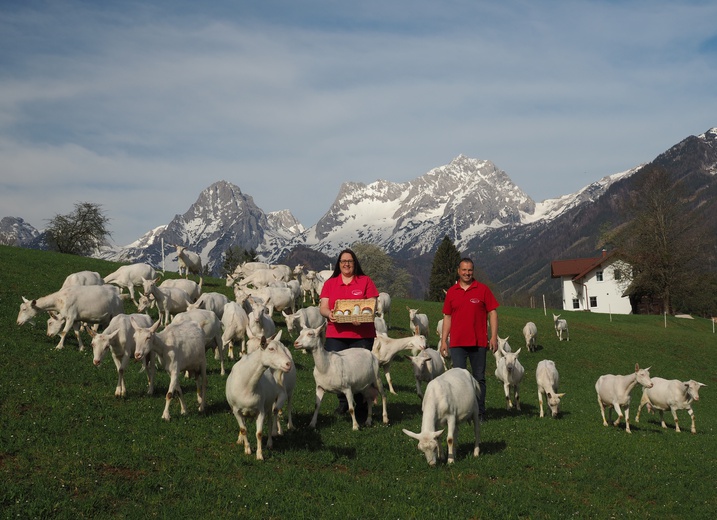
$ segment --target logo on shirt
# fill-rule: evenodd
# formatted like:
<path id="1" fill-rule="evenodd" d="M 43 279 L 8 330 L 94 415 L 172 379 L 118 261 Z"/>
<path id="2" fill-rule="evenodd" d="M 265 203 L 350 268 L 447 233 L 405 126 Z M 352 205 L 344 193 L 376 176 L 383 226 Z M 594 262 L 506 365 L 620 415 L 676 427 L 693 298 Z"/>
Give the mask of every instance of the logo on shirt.
<path id="1" fill-rule="evenodd" d="M 351 294 L 354 296 L 362 296 L 362 292 L 363 293 L 360 289 L 354 289 Z"/>
<path id="2" fill-rule="evenodd" d="M 477 298 L 472 298 L 471 300 L 470 298 L 470 303 L 474 304 L 478 304 L 481 303 L 481 300 Z"/>

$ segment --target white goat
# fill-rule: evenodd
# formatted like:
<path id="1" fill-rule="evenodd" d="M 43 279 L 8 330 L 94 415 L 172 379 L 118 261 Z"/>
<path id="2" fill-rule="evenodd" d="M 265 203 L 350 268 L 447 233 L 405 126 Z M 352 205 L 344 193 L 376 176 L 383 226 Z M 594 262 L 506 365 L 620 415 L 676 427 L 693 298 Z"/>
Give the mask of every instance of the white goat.
<path id="1" fill-rule="evenodd" d="M 326 318 L 321 315 L 319 307 L 315 306 L 311 306 L 296 310 L 293 314 L 288 314 L 284 311 L 281 312 L 285 320 L 287 331 L 291 334 L 298 333 L 305 328 L 317 328 L 326 322 Z"/>
<path id="2" fill-rule="evenodd" d="M 192 321 L 199 325 L 205 336 L 205 346 L 206 350 L 214 350 L 215 358 L 220 360 L 220 374 L 225 376 L 224 355 L 224 350 L 222 347 L 222 323 L 214 312 L 206 309 L 188 309 L 188 310 L 177 314 L 172 321 L 177 324 L 187 321 Z"/>
<path id="3" fill-rule="evenodd" d="M 239 432 L 237 444 L 244 445 L 245 454 L 251 455 L 251 448 L 247 435 L 246 418 L 256 415 L 256 439 L 257 443 L 256 456 L 257 460 L 263 460 L 262 445 L 263 426 L 265 417 L 269 417 L 270 432 L 267 439 L 267 449 L 273 446 L 272 437 L 276 423 L 274 419 L 274 409 L 282 406 L 281 399 L 283 391 L 267 368 L 278 369 L 284 372 L 288 372 L 293 364 L 290 357 L 279 346 L 281 342 L 274 340 L 266 341 L 264 337 L 260 348 L 254 352 L 243 356 L 233 367 L 227 379 L 225 392 L 227 401 L 239 425 Z"/>
<path id="4" fill-rule="evenodd" d="M 153 279 L 157 276 L 154 268 L 144 263 L 133 264 L 121 266 L 115 271 L 104 277 L 104 284 L 113 284 L 117 286 L 121 289 L 126 288 L 134 304 L 138 305 L 134 291 L 134 287 L 143 285 L 142 279 Z"/>
<path id="5" fill-rule="evenodd" d="M 239 281 L 236 284 L 242 287 L 248 287 L 250 286 L 256 289 L 264 288 L 281 279 L 281 273 L 277 272 L 272 269 L 261 269 L 255 271 Z"/>
<path id="6" fill-rule="evenodd" d="M 436 349 L 427 348 L 415 356 L 411 356 L 410 359 L 413 367 L 416 384 L 416 389 L 418 397 L 423 398 L 423 393 L 421 389 L 421 382 L 429 382 L 447 370 L 445 359 Z"/>
<path id="7" fill-rule="evenodd" d="M 287 415 L 287 429 L 293 429 L 292 411 L 294 390 L 296 386 L 297 376 L 296 368 L 291 351 L 280 342 L 282 331 L 279 329 L 273 337 L 279 348 L 283 349 L 292 361 L 292 366 L 288 372 L 278 369 L 270 369 L 272 372 L 276 381 L 283 389 L 286 395 L 283 396 L 286 413 L 284 415 L 284 408 L 280 406 L 277 407 L 279 417 Z M 259 348 L 264 337 L 256 337 L 248 329 L 247 353 L 251 353 Z M 283 435 L 281 421 L 277 419 L 276 423 L 278 435 Z"/>
<path id="8" fill-rule="evenodd" d="M 131 323 L 131 318 L 142 327 L 149 327 L 153 324 L 151 318 L 145 314 L 119 314 L 113 318 L 102 333 L 96 333 L 90 327 L 86 329 L 92 338 L 93 364 L 99 367 L 107 352 L 111 352 L 118 374 L 118 380 L 114 395 L 118 397 L 126 397 L 126 390 L 124 373 L 130 360 L 134 358 L 135 351 L 134 330 Z M 143 368 L 147 371 L 148 383 L 148 396 L 154 393 L 154 378 L 156 370 L 154 363 L 154 354 L 152 353 L 143 359 Z"/>
<path id="9" fill-rule="evenodd" d="M 532 322 L 527 322 L 523 328 L 523 335 L 525 339 L 526 344 L 526 348 L 531 352 L 535 352 L 537 347 L 537 326 Z"/>
<path id="10" fill-rule="evenodd" d="M 524 376 L 525 371 L 518 358 L 521 348 L 514 352 L 507 352 L 499 342 L 499 349 L 501 356 L 497 359 L 495 375 L 503 384 L 506 401 L 506 409 L 510 410 L 514 406 L 510 396 L 512 388 L 515 402 L 515 408 L 519 411 L 521 410 L 520 405 L 519 390 L 520 384 Z"/>
<path id="11" fill-rule="evenodd" d="M 390 316 L 391 298 L 389 294 L 385 292 L 380 292 L 377 299 L 376 306 L 376 315 L 384 319 L 387 325 L 390 326 Z"/>
<path id="12" fill-rule="evenodd" d="M 428 337 L 429 323 L 427 315 L 425 314 L 418 313 L 418 309 L 413 309 L 406 307 L 409 312 L 409 328 L 412 332 L 413 335 L 423 335 Z"/>
<path id="13" fill-rule="evenodd" d="M 78 285 L 67 287 L 49 295 L 33 300 L 23 298 L 16 324 L 21 325 L 37 316 L 39 312 L 46 311 L 51 314 L 47 324 L 47 333 L 49 337 L 59 333 L 61 339 L 55 348 L 59 349 L 63 348 L 66 335 L 73 328 L 81 350 L 85 350 L 80 334 L 80 326 L 82 322 L 90 323 L 105 327 L 113 317 L 123 312 L 123 304 L 116 289 L 102 285 L 91 285 L 87 286 Z"/>
<path id="14" fill-rule="evenodd" d="M 88 271 L 79 271 L 71 274 L 67 276 L 63 283 L 62 288 L 74 285 L 104 285 L 104 281 L 98 272 Z"/>
<path id="15" fill-rule="evenodd" d="M 434 467 L 438 459 L 442 459 L 442 449 L 439 439 L 444 431 L 436 429 L 442 425 L 447 427 L 448 464 L 455 462 L 456 442 L 459 422 L 472 419 L 474 427 L 475 440 L 473 454 L 474 458 L 479 455 L 480 432 L 479 408 L 480 388 L 478 383 L 467 369 L 453 368 L 440 375 L 428 383 L 422 403 L 422 409 L 423 413 L 420 433 L 415 433 L 406 429 L 402 431 L 410 437 L 418 440 L 418 449 L 423 452 L 429 465 Z"/>
<path id="16" fill-rule="evenodd" d="M 181 277 L 182 273 L 187 279 L 189 273 L 198 275 L 202 281 L 203 272 L 202 261 L 200 256 L 196 253 L 188 250 L 183 246 L 172 244 L 176 249 L 178 264 L 178 272 Z"/>
<path id="17" fill-rule="evenodd" d="M 276 326 L 272 319 L 267 313 L 264 303 L 260 300 L 254 298 L 250 298 L 247 300 L 250 304 L 252 309 L 248 314 L 249 321 L 247 331 L 251 330 L 252 334 L 258 337 L 263 335 L 267 337 L 273 336 L 276 331 Z"/>
<path id="18" fill-rule="evenodd" d="M 270 269 L 274 272 L 276 279 L 281 281 L 288 282 L 292 279 L 293 275 L 293 270 L 289 266 L 282 264 L 274 264 L 270 265 Z"/>
<path id="19" fill-rule="evenodd" d="M 225 306 L 229 301 L 227 296 L 218 292 L 207 292 L 200 295 L 198 299 L 195 302 L 188 305 L 188 310 L 195 309 L 202 309 L 209 310 L 215 313 L 220 320 L 222 318 Z"/>
<path id="20" fill-rule="evenodd" d="M 616 375 L 608 374 L 600 376 L 595 385 L 596 392 L 604 426 L 609 426 L 605 416 L 605 406 L 609 406 L 608 417 L 610 420 L 613 407 L 618 415 L 613 425 L 618 426 L 623 414 L 621 407 L 624 407 L 624 415 L 626 426 L 626 432 L 631 434 L 629 420 L 629 409 L 631 397 L 630 393 L 637 383 L 646 388 L 652 388 L 653 384 L 651 381 L 649 373 L 649 367 L 645 369 L 640 369 L 638 363 L 635 366 L 635 372 L 629 375 Z"/>
<path id="21" fill-rule="evenodd" d="M 374 320 L 374 327 L 377 335 L 378 334 L 388 334 L 388 328 L 384 319 L 384 318 L 375 315 Z"/>
<path id="22" fill-rule="evenodd" d="M 379 361 L 379 365 L 383 368 L 390 392 L 396 394 L 392 384 L 390 372 L 390 364 L 394 357 L 402 350 L 425 350 L 427 346 L 427 342 L 425 336 L 420 335 L 401 338 L 391 338 L 384 334 L 377 334 L 372 348 L 372 352 Z"/>
<path id="23" fill-rule="evenodd" d="M 337 352 L 325 351 L 324 344 L 325 325 L 318 328 L 307 328 L 301 331 L 294 344 L 295 348 L 311 350 L 315 364 L 313 373 L 316 385 L 316 404 L 310 427 L 315 428 L 322 400 L 325 392 L 342 393 L 346 396 L 354 430 L 358 430 L 359 426 L 355 416 L 354 399 L 353 395 L 358 392 L 362 393 L 368 406 L 367 426 L 371 425 L 372 419 L 372 407 L 377 391 L 381 395 L 383 410 L 383 423 L 388 425 L 388 418 L 385 394 L 379 373 L 379 360 L 369 351 L 362 348 L 352 348 Z"/>
<path id="24" fill-rule="evenodd" d="M 562 341 L 562 336 L 564 331 L 566 334 L 566 341 L 569 341 L 569 333 L 567 321 L 564 319 L 559 319 L 560 315 L 553 314 L 554 324 L 556 334 L 560 341 Z"/>
<path id="25" fill-rule="evenodd" d="M 247 352 L 246 342 L 246 333 L 249 323 L 249 318 L 246 312 L 240 304 L 230 301 L 225 305 L 223 315 L 221 321 L 223 326 L 222 341 L 223 348 L 228 351 L 228 355 L 230 359 L 234 359 L 234 341 L 241 341 L 241 355 Z"/>
<path id="26" fill-rule="evenodd" d="M 310 269 L 307 273 L 303 273 L 303 271 L 299 274 L 295 274 L 300 284 L 302 292 L 302 303 L 306 302 L 308 295 L 311 299 L 311 304 L 314 305 L 316 304 L 316 297 L 318 296 L 315 289 L 316 287 L 315 281 L 316 277 L 316 272 Z"/>
<path id="27" fill-rule="evenodd" d="M 536 367 L 536 381 L 537 385 L 540 410 L 540 418 L 544 417 L 543 402 L 543 394 L 546 395 L 547 404 L 551 412 L 553 418 L 557 418 L 560 411 L 560 406 L 561 398 L 566 394 L 562 393 L 558 393 L 559 379 L 559 375 L 555 363 L 551 360 L 541 360 Z"/>
<path id="28" fill-rule="evenodd" d="M 194 303 L 202 295 L 202 285 L 192 280 L 179 278 L 180 279 L 165 279 L 158 287 L 172 287 L 179 288 L 185 291 L 188 295 L 191 303 Z"/>
<path id="29" fill-rule="evenodd" d="M 170 315 L 174 315 L 187 310 L 190 304 L 190 297 L 184 290 L 174 287 L 160 287 L 156 285 L 156 279 L 143 279 L 143 289 L 147 299 L 153 297 L 157 305 L 159 313 L 160 320 L 164 326 L 168 325 L 170 320 Z M 138 310 L 143 311 L 146 306 L 144 299 L 138 307 Z"/>
<path id="30" fill-rule="evenodd" d="M 699 388 L 706 385 L 693 380 L 686 381 L 674 380 L 668 380 L 654 376 L 651 380 L 653 384 L 652 388 L 643 388 L 643 393 L 636 417 L 634 422 L 639 422 L 640 413 L 643 406 L 648 405 L 648 412 L 655 408 L 660 412 L 661 428 L 667 428 L 664 418 L 664 411 L 670 410 L 674 419 L 676 432 L 681 432 L 676 411 L 686 409 L 691 418 L 691 433 L 696 433 L 695 418 L 691 405 L 692 401 L 699 401 Z"/>
<path id="31" fill-rule="evenodd" d="M 204 332 L 196 323 L 190 321 L 179 324 L 169 324 L 162 332 L 156 333 L 160 325 L 160 319 L 149 328 L 143 327 L 135 321 L 131 320 L 134 329 L 135 351 L 135 359 L 140 360 L 153 351 L 162 361 L 165 369 L 170 375 L 170 382 L 166 395 L 165 407 L 162 416 L 163 420 L 170 421 L 169 409 L 172 398 L 176 394 L 180 402 L 181 412 L 184 416 L 187 412 L 179 380 L 179 375 L 186 371 L 195 377 L 197 388 L 197 396 L 200 413 L 205 410 L 206 381 L 206 360 Z"/>

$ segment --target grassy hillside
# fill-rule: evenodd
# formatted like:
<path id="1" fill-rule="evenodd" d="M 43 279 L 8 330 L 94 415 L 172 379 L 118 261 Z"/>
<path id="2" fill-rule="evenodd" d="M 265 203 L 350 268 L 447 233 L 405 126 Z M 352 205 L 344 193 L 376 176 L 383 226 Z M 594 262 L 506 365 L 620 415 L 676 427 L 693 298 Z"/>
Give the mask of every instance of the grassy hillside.
<path id="1" fill-rule="evenodd" d="M 55 351 L 56 338 L 46 337 L 44 315 L 35 326 L 15 324 L 22 296 L 35 298 L 57 290 L 68 273 L 89 269 L 106 275 L 118 266 L 98 260 L 0 246 L 0 316 L 3 326 L 0 365 L 0 515 L 4 518 L 246 517 L 255 518 L 427 518 L 435 516 L 461 518 L 713 518 L 717 517 L 714 471 L 717 456 L 716 337 L 708 320 L 682 320 L 650 316 L 612 316 L 584 313 L 563 313 L 569 322 L 571 341 L 559 343 L 552 329 L 551 309 L 500 308 L 500 337 L 509 336 L 513 351 L 522 346 L 521 328 L 528 319 L 537 323 L 539 350 L 519 354 L 527 375 L 521 388 L 522 412 L 505 411 L 502 388 L 493 375 L 494 361 L 489 359 L 487 402 L 489 418 L 482 428 L 480 457 L 471 457 L 472 426 L 461 426 L 456 464 L 429 468 L 414 442 L 401 429 L 420 430 L 421 404 L 416 395 L 410 363 L 404 356 L 393 364 L 391 373 L 398 395 L 388 395 L 390 422 L 352 431 L 349 418 L 332 416 L 337 398 L 326 396 L 315 431 L 307 428 L 314 407 L 313 358 L 293 350 L 299 376 L 294 400 L 296 429 L 275 440 L 273 451 L 264 450 L 265 462 L 256 461 L 235 444 L 238 428 L 226 402 L 218 362 L 210 357 L 207 413 L 197 413 L 193 381 L 182 381 L 190 413 L 180 417 L 178 403 L 173 404 L 171 423 L 161 421 L 168 375 L 160 371 L 155 396 L 146 396 L 146 378 L 133 363 L 127 373 L 128 397 L 115 399 L 116 370 L 109 356 L 100 367 L 93 366 L 91 352 L 79 352 L 74 337 L 67 339 L 65 350 Z M 651 367 L 651 375 L 707 383 L 696 405 L 697 435 L 690 434 L 688 413 L 679 411 L 683 433 L 675 433 L 671 416 L 665 417 L 670 429 L 661 429 L 658 415 L 642 414 L 641 423 L 633 423 L 641 390 L 633 390 L 632 435 L 621 427 L 603 427 L 593 387 L 601 373 L 629 374 L 637 363 Z M 539 418 L 534 372 L 539 359 L 553 359 L 560 371 L 564 410 L 560 419 Z M 408 305 L 428 314 L 431 321 L 430 345 L 436 347 L 435 325 L 440 316 L 440 303 L 393 300 L 391 337 L 408 335 Z M 205 291 L 229 292 L 222 280 L 205 279 Z"/>

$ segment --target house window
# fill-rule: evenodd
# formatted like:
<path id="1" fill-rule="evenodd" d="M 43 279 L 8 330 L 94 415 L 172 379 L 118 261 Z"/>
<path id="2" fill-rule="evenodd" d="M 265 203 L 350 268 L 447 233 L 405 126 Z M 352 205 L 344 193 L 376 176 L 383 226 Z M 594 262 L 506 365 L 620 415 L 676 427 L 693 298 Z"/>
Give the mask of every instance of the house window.
<path id="1" fill-rule="evenodd" d="M 596 274 L 596 280 L 600 282 L 604 281 L 603 280 L 603 271 L 597 271 Z"/>
<path id="2" fill-rule="evenodd" d="M 575 298 L 572 301 L 573 309 L 579 309 L 579 299 Z"/>
<path id="3" fill-rule="evenodd" d="M 597 297 L 593 296 L 592 296 L 589 298 L 590 302 L 590 307 L 592 308 L 597 307 Z"/>
<path id="4" fill-rule="evenodd" d="M 622 274 L 621 276 L 621 272 L 619 269 L 615 269 L 614 272 L 614 279 L 617 281 L 621 280 Z"/>

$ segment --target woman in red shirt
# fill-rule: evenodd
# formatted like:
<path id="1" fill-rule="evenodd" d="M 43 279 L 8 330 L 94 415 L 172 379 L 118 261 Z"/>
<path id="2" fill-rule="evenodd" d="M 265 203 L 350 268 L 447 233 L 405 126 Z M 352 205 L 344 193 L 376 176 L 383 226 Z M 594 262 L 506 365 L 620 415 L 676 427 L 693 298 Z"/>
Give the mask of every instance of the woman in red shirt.
<path id="1" fill-rule="evenodd" d="M 377 298 L 379 293 L 375 285 L 369 276 L 365 275 L 355 254 L 352 250 L 346 249 L 340 252 L 333 274 L 324 284 L 320 296 L 320 312 L 327 320 L 325 350 L 337 352 L 350 348 L 364 348 L 371 351 L 376 334 L 373 322 L 359 323 L 337 323 L 333 315 L 334 304 L 337 299 L 364 299 Z M 362 422 L 367 416 L 367 406 L 361 393 L 354 395 L 356 401 L 355 410 L 357 421 Z M 345 395 L 338 394 L 339 404 L 334 413 L 342 414 L 348 411 L 348 405 Z"/>

